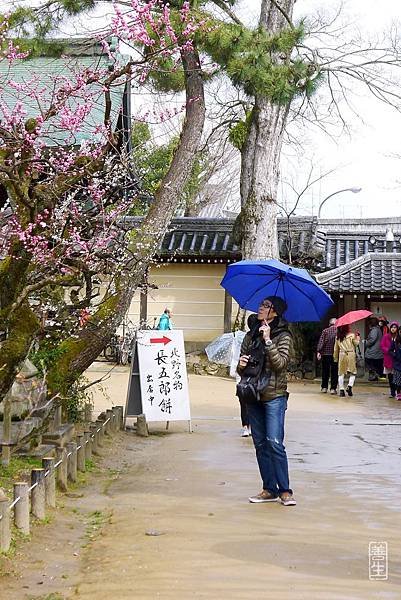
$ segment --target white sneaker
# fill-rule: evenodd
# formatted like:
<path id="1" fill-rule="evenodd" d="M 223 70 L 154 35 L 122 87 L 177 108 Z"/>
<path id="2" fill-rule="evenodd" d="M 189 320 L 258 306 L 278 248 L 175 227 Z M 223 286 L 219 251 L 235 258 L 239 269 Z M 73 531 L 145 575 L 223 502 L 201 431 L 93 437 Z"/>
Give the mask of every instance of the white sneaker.
<path id="1" fill-rule="evenodd" d="M 251 435 L 250 428 L 249 430 L 248 426 L 244 426 L 241 435 L 241 437 L 249 437 Z"/>

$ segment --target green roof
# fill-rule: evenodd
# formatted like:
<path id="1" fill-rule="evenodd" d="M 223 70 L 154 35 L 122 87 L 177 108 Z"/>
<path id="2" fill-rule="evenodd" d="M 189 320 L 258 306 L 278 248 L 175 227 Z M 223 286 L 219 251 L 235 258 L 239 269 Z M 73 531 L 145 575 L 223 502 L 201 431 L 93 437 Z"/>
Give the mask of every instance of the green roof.
<path id="1" fill-rule="evenodd" d="M 36 90 L 44 89 L 47 96 L 51 96 L 54 85 L 54 77 L 64 76 L 68 79 L 73 79 L 73 71 L 84 67 L 107 70 L 111 63 L 109 57 L 103 50 L 98 42 L 91 40 L 67 40 L 64 54 L 59 57 L 51 57 L 45 56 L 16 61 L 10 68 L 8 62 L 4 60 L 0 62 L 0 85 L 3 89 L 0 94 L 0 99 L 11 109 L 16 105 L 17 101 L 21 101 L 28 118 L 36 117 L 48 108 L 48 101 L 41 108 L 36 99 L 29 97 L 22 97 L 21 93 L 11 87 L 8 82 L 24 83 L 34 79 Z M 94 106 L 85 118 L 84 123 L 74 135 L 72 143 L 78 145 L 85 140 L 96 140 L 99 136 L 94 135 L 94 127 L 103 123 L 105 106 L 104 94 L 100 85 L 95 83 L 88 87 L 94 92 Z M 50 120 L 43 137 L 46 146 L 64 145 L 69 139 L 69 132 L 64 131 L 58 126 L 57 119 Z M 111 91 L 112 106 L 111 113 L 111 120 L 113 128 L 115 129 L 121 108 L 125 85 L 124 78 L 114 84 Z M 71 99 L 69 105 L 72 110 L 82 102 Z M 121 54 L 119 63 L 124 61 Z"/>

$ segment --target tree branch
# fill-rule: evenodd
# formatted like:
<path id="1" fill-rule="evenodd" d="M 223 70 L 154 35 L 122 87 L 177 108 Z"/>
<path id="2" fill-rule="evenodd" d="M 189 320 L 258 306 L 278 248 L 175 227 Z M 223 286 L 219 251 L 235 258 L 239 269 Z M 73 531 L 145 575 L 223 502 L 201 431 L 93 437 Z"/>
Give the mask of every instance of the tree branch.
<path id="1" fill-rule="evenodd" d="M 243 23 L 241 21 L 235 14 L 226 4 L 223 0 L 212 0 L 213 3 L 217 6 L 231 18 L 233 22 L 234 22 L 242 27 L 244 27 Z"/>

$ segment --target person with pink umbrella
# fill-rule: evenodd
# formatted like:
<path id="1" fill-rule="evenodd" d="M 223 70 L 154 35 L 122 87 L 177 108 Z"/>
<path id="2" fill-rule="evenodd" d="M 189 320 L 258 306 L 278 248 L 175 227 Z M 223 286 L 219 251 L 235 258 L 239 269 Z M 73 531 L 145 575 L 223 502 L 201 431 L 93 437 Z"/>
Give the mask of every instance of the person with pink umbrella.
<path id="1" fill-rule="evenodd" d="M 356 359 L 356 349 L 359 345 L 360 341 L 360 336 L 359 332 L 353 333 L 350 328 L 350 324 L 363 319 L 371 315 L 371 311 L 362 310 L 348 312 L 336 321 L 337 333 L 333 357 L 334 361 L 338 362 L 339 386 L 340 391 L 339 394 L 341 397 L 345 397 L 345 375 L 349 374 L 348 384 L 346 389 L 348 396 L 353 396 L 353 388 L 357 372 Z"/>
<path id="2" fill-rule="evenodd" d="M 353 387 L 355 380 L 357 371 L 356 364 L 356 348 L 358 347 L 360 340 L 359 332 L 355 333 L 351 332 L 349 324 L 337 327 L 337 335 L 334 350 L 333 360 L 338 363 L 339 396 L 345 397 L 345 375 L 349 374 L 348 384 L 346 389 L 348 396 L 353 396 Z"/>

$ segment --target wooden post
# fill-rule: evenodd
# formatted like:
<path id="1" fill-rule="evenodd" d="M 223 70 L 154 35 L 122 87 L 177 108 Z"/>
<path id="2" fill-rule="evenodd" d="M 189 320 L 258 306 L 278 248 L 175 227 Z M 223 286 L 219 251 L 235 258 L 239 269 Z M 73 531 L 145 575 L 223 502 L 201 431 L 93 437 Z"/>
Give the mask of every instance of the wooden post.
<path id="1" fill-rule="evenodd" d="M 232 298 L 230 294 L 226 291 L 225 290 L 224 303 L 224 333 L 228 333 L 231 332 L 232 328 Z"/>
<path id="2" fill-rule="evenodd" d="M 104 434 L 103 421 L 99 420 L 96 421 L 97 429 L 99 429 L 98 436 L 98 445 L 99 447 L 103 447 L 104 443 Z"/>
<path id="3" fill-rule="evenodd" d="M 67 462 L 67 473 L 68 479 L 72 482 L 76 482 L 77 478 L 77 446 L 76 442 L 70 442 L 66 444 L 67 454 L 68 459 Z"/>
<path id="4" fill-rule="evenodd" d="M 98 439 L 99 435 L 97 431 L 98 427 L 96 423 L 92 423 L 90 426 L 90 433 L 92 441 L 92 450 L 93 454 L 97 455 L 99 454 L 98 443 Z"/>
<path id="5" fill-rule="evenodd" d="M 62 408 L 61 404 L 58 404 L 55 410 L 55 411 L 52 423 L 50 429 L 51 433 L 56 431 L 61 427 L 62 421 Z"/>
<path id="6" fill-rule="evenodd" d="M 14 521 L 15 527 L 21 530 L 25 535 L 29 535 L 30 531 L 30 520 L 29 515 L 30 511 L 29 496 L 29 486 L 27 482 L 16 482 L 13 487 L 14 489 L 14 510 Z"/>
<path id="7" fill-rule="evenodd" d="M 137 416 L 136 429 L 136 435 L 144 437 L 148 437 L 149 433 L 145 415 L 144 414 Z"/>
<path id="8" fill-rule="evenodd" d="M 11 540 L 10 519 L 10 515 L 9 502 L 7 497 L 2 489 L 0 487 L 0 551 L 5 552 L 9 551 Z"/>
<path id="9" fill-rule="evenodd" d="M 42 466 L 45 471 L 45 496 L 46 504 L 54 509 L 56 506 L 56 490 L 55 467 L 54 469 L 55 459 L 52 457 L 46 457 L 42 459 Z"/>
<path id="10" fill-rule="evenodd" d="M 29 486 L 27 482 L 15 482 L 14 485 L 14 502 L 19 496 L 20 500 L 14 505 L 14 521 L 15 527 L 21 530 L 25 535 L 29 535 L 30 531 L 30 519 L 29 514 L 30 510 L 29 501 Z"/>
<path id="11" fill-rule="evenodd" d="M 114 420 L 113 419 L 114 431 L 117 433 L 120 429 L 120 414 L 119 407 L 116 406 L 112 408 L 112 409 Z"/>
<path id="12" fill-rule="evenodd" d="M 113 412 L 111 409 L 107 409 L 106 412 L 106 420 L 109 419 L 105 428 L 105 434 L 110 436 L 113 430 Z"/>
<path id="13" fill-rule="evenodd" d="M 113 407 L 112 410 L 112 432 L 115 433 L 118 431 L 118 416 L 116 411 L 116 407 Z"/>
<path id="14" fill-rule="evenodd" d="M 84 434 L 85 444 L 85 459 L 89 461 L 92 460 L 92 441 L 91 434 L 90 430 L 85 430 Z"/>
<path id="15" fill-rule="evenodd" d="M 8 394 L 4 399 L 3 418 L 3 434 L 1 458 L 1 462 L 3 466 L 9 466 L 10 462 L 11 454 L 10 442 L 11 444 L 11 430 L 12 426 L 11 417 L 11 399 Z"/>
<path id="16" fill-rule="evenodd" d="M 115 407 L 118 409 L 119 419 L 119 428 L 120 430 L 124 430 L 124 407 L 120 405 L 120 406 Z"/>
<path id="17" fill-rule="evenodd" d="M 85 404 L 84 412 L 85 422 L 89 423 L 92 422 L 92 417 L 93 407 L 92 403 L 88 402 Z"/>
<path id="18" fill-rule="evenodd" d="M 61 447 L 56 447 L 56 454 L 57 462 L 62 461 L 58 466 L 56 470 L 57 476 L 56 474 L 58 488 L 63 492 L 66 492 L 68 488 L 67 483 L 67 452 L 65 448 Z"/>
<path id="19" fill-rule="evenodd" d="M 37 468 L 31 470 L 31 485 L 34 486 L 31 491 L 31 511 L 33 515 L 39 519 L 43 520 L 45 517 L 45 487 L 44 478 L 45 470 L 42 468 Z"/>
<path id="20" fill-rule="evenodd" d="M 77 435 L 77 469 L 82 472 L 86 472 L 85 459 L 85 436 L 84 434 L 81 434 Z"/>

